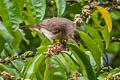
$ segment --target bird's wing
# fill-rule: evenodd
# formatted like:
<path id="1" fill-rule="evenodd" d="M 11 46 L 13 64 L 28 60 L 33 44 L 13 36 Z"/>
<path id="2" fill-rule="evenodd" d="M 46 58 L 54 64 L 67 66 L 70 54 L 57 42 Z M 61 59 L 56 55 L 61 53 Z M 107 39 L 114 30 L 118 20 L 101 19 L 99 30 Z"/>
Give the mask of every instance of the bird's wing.
<path id="1" fill-rule="evenodd" d="M 43 28 L 53 33 L 54 34 L 59 33 L 61 31 L 61 27 L 59 25 L 57 18 L 53 18 L 49 19 L 46 19 L 39 23 L 40 26 L 41 24 L 41 28 Z"/>

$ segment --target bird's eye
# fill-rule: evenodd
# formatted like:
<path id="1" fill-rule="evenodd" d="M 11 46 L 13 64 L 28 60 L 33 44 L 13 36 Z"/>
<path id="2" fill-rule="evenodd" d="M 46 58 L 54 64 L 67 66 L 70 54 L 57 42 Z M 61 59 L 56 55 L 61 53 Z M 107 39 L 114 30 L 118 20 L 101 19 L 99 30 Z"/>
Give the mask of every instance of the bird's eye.
<path id="1" fill-rule="evenodd" d="M 73 34 L 72 37 L 73 38 L 74 38 Z"/>

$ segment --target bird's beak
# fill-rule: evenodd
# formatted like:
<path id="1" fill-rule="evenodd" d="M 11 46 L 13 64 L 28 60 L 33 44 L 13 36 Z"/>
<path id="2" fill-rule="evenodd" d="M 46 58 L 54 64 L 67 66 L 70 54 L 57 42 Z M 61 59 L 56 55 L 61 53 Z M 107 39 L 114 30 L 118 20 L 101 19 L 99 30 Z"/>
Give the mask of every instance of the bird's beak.
<path id="1" fill-rule="evenodd" d="M 77 41 L 78 46 L 80 47 L 80 42 L 82 41 Z"/>

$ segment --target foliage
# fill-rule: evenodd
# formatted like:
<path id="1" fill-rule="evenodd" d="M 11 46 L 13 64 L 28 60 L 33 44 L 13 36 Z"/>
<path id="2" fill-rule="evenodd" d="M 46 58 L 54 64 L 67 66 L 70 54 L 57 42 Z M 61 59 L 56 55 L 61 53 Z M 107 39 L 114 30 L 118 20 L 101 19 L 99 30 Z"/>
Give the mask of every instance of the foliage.
<path id="1" fill-rule="evenodd" d="M 16 79 L 17 80 L 20 78 L 34 80 L 97 80 L 95 79 L 102 80 L 114 79 L 118 80 L 116 76 L 119 76 L 120 68 L 116 68 L 120 66 L 119 59 L 120 61 L 120 32 L 119 34 L 120 28 L 119 29 L 120 22 L 119 24 L 120 18 L 120 6 L 117 6 L 120 4 L 120 0 L 113 0 L 109 1 L 103 0 L 97 0 L 99 1 L 94 0 L 93 2 L 90 0 L 86 1 L 86 0 L 51 0 L 0 0 L 0 80 L 8 80 L 12 79 L 12 80 Z M 74 41 L 70 40 L 66 43 L 69 50 L 64 50 L 59 53 L 60 54 L 55 54 L 50 57 L 46 57 L 46 55 L 47 49 L 53 47 L 53 43 L 52 43 L 41 33 L 37 32 L 33 29 L 29 29 L 25 30 L 20 29 L 20 26 L 26 25 L 35 24 L 39 22 L 45 18 L 52 17 L 52 15 L 59 17 L 63 16 L 72 20 L 75 15 L 76 14 L 80 14 L 77 19 L 76 16 L 74 20 L 76 27 L 77 28 L 78 28 L 82 42 L 81 41 L 80 48 Z M 104 57 L 105 53 L 113 55 L 113 63 L 111 62 L 112 67 L 105 67 L 106 64 L 107 66 L 107 58 Z M 90 4 L 90 6 L 89 6 L 85 4 Z"/>

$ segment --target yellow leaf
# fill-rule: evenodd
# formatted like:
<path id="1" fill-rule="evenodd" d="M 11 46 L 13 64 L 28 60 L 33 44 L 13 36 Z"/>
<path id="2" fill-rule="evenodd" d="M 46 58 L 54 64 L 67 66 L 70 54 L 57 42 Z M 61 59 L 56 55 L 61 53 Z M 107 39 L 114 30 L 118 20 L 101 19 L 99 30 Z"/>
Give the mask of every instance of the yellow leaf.
<path id="1" fill-rule="evenodd" d="M 109 12 L 104 8 L 100 6 L 97 6 L 97 8 L 104 18 L 105 21 L 108 27 L 109 32 L 111 32 L 112 28 L 112 22 Z"/>

